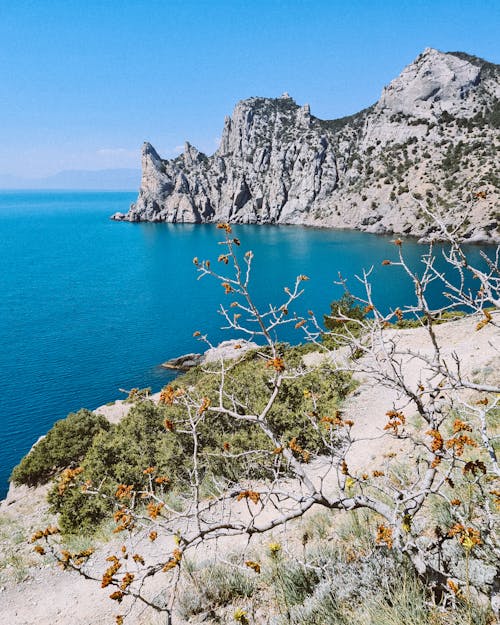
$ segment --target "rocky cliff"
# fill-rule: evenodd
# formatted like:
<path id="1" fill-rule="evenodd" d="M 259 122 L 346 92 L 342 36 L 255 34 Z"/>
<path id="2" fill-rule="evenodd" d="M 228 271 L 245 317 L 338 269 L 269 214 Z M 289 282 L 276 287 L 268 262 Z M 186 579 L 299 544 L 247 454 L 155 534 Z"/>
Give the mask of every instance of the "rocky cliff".
<path id="1" fill-rule="evenodd" d="M 163 160 L 149 143 L 144 144 L 142 159 L 142 180 L 138 198 L 126 215 L 116 214 L 113 219 L 134 221 L 266 223 L 295 224 L 357 229 L 378 233 L 393 232 L 431 238 L 436 231 L 436 224 L 427 216 L 426 207 L 436 210 L 448 224 L 463 223 L 462 234 L 470 240 L 500 241 L 498 223 L 500 215 L 499 188 L 500 67 L 464 53 L 443 53 L 433 49 L 427 49 L 385 88 L 377 104 L 354 115 L 336 120 L 322 120 L 312 115 L 308 105 L 298 106 L 287 93 L 276 99 L 255 97 L 238 103 L 231 117 L 226 118 L 220 146 L 212 156 L 205 155 L 186 142 L 183 154 L 172 160 Z"/>

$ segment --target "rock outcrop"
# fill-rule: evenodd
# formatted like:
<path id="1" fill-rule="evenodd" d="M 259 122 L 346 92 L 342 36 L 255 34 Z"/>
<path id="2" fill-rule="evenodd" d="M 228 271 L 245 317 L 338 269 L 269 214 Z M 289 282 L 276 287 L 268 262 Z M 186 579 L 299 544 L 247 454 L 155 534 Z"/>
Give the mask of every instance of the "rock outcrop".
<path id="1" fill-rule="evenodd" d="M 203 353 L 192 353 L 168 360 L 161 365 L 162 367 L 175 370 L 186 371 L 196 366 L 212 363 L 217 363 L 223 360 L 232 360 L 242 356 L 245 352 L 259 348 L 257 344 L 251 341 L 231 339 L 220 343 L 219 345 L 210 348 Z"/>
<path id="2" fill-rule="evenodd" d="M 142 159 L 142 180 L 138 198 L 126 215 L 119 213 L 112 216 L 116 220 L 208 223 L 219 221 L 256 224 L 296 224 L 356 229 L 379 233 L 395 232 L 422 237 L 436 236 L 438 229 L 426 210 L 437 211 L 448 225 L 462 224 L 462 235 L 469 240 L 500 241 L 498 160 L 500 115 L 500 67 L 464 53 L 444 53 L 428 48 L 383 90 L 380 100 L 373 106 L 349 117 L 326 121 L 313 116 L 308 105 L 299 106 L 286 94 L 276 99 L 255 97 L 238 103 L 231 117 L 226 118 L 220 146 L 212 156 L 207 156 L 186 142 L 183 154 L 172 160 L 163 160 L 149 143 L 144 144 Z"/>

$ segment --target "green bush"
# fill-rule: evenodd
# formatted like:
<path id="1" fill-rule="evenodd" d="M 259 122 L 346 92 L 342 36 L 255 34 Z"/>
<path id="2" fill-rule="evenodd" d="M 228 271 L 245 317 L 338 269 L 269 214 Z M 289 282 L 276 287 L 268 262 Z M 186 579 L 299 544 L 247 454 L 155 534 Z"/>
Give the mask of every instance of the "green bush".
<path id="1" fill-rule="evenodd" d="M 76 533 L 87 535 L 95 533 L 101 523 L 104 519 L 109 517 L 112 512 L 112 505 L 109 500 L 95 495 L 82 492 L 82 488 L 74 486 L 66 489 L 63 493 L 60 494 L 58 484 L 55 484 L 49 493 L 48 497 L 48 501 L 51 505 L 51 511 L 59 513 L 58 524 L 63 533 L 68 534 Z"/>
<path id="2" fill-rule="evenodd" d="M 111 424 L 102 416 L 85 409 L 82 409 L 76 413 L 70 413 L 66 419 L 57 421 L 47 435 L 39 441 L 14 469 L 10 479 L 16 484 L 25 484 L 31 486 L 45 483 L 60 470 L 73 464 L 78 465 L 91 446 L 95 436 L 100 432 L 109 430 Z"/>
<path id="3" fill-rule="evenodd" d="M 97 484 L 104 479 L 115 484 L 130 484 L 138 488 L 147 485 L 147 478 L 142 471 L 148 467 L 157 465 L 158 456 L 157 451 L 158 441 L 165 432 L 163 425 L 162 410 L 150 401 L 141 401 L 131 407 L 130 411 L 115 427 L 95 438 L 93 444 L 89 449 L 82 464 L 86 478 Z"/>
<path id="4" fill-rule="evenodd" d="M 88 534 L 97 531 L 101 522 L 112 514 L 114 494 L 119 484 L 132 484 L 136 490 L 147 486 L 148 477 L 144 473 L 144 469 L 155 465 L 158 458 L 157 445 L 163 432 L 161 410 L 150 401 L 141 400 L 132 407 L 128 415 L 118 424 L 102 430 L 96 435 L 81 462 L 82 472 L 77 479 L 72 480 L 62 489 L 57 481 L 49 493 L 48 498 L 52 511 L 59 514 L 59 524 L 63 532 L 68 533 L 82 532 Z M 85 482 L 100 489 L 101 496 L 82 491 L 81 485 Z"/>
<path id="5" fill-rule="evenodd" d="M 135 490 L 148 489 L 150 477 L 143 470 L 155 466 L 154 476 L 168 476 L 169 483 L 161 487 L 176 493 L 186 492 L 190 488 L 194 439 L 182 424 L 187 414 L 182 406 L 155 405 L 152 401 L 142 400 L 134 404 L 127 416 L 118 424 L 100 432 L 93 440 L 80 463 L 84 471 L 64 489 L 54 486 L 50 494 L 52 509 L 61 515 L 61 527 L 66 532 L 96 530 L 112 504 L 105 503 L 106 497 L 99 498 L 81 492 L 81 483 L 86 482 L 100 486 L 101 493 L 112 499 L 118 484 L 132 485 Z M 269 440 L 258 425 L 213 412 L 206 412 L 198 427 L 198 444 L 202 452 L 198 459 L 199 477 L 207 487 L 214 478 L 236 482 L 246 478 L 257 479 L 268 477 L 261 455 L 274 451 Z M 308 416 L 312 409 L 311 394 L 316 398 L 318 415 L 332 415 L 353 386 L 351 375 L 332 372 L 326 365 L 294 378 L 283 380 L 281 391 L 268 416 L 269 421 L 285 447 L 294 438 L 303 449 L 315 453 L 325 451 L 321 435 Z M 272 374 L 263 355 L 267 352 L 263 349 L 256 353 L 249 353 L 226 374 L 225 391 L 234 396 L 238 405 L 245 405 L 249 413 L 258 414 L 265 406 L 269 397 L 269 379 Z M 195 368 L 173 382 L 172 387 L 187 389 L 201 398 L 208 397 L 212 406 L 217 405 L 220 374 Z M 281 347 L 286 369 L 292 371 L 301 364 L 302 357 L 311 346 L 286 347 Z M 176 425 L 173 431 L 165 430 L 165 419 Z M 260 449 L 260 453 L 233 456 L 252 449 Z M 223 448 L 230 450 L 230 454 L 224 453 Z"/>
<path id="6" fill-rule="evenodd" d="M 360 332 L 360 327 L 356 320 L 361 321 L 366 317 L 366 314 L 361 306 L 356 304 L 354 297 L 347 291 L 340 299 L 331 302 L 330 307 L 331 311 L 329 315 L 324 315 L 324 324 L 327 329 L 335 334 L 346 335 L 352 334 L 357 337 Z M 339 346 L 339 338 L 325 333 L 322 338 L 325 345 L 330 349 L 334 349 Z M 353 320 L 345 322 L 342 318 L 344 315 Z"/>

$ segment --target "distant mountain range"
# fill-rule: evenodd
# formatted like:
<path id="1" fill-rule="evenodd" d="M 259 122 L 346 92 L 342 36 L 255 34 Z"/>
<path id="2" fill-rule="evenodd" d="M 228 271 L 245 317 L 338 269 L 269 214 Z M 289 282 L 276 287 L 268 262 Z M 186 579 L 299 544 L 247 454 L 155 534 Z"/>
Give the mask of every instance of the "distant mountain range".
<path id="1" fill-rule="evenodd" d="M 0 189 L 7 189 L 32 190 L 37 189 L 50 190 L 99 190 L 120 191 L 137 190 L 140 183 L 141 173 L 139 169 L 127 168 L 117 169 L 87 170 L 64 170 L 51 176 L 40 178 L 29 178 L 0 174 Z"/>
<path id="2" fill-rule="evenodd" d="M 172 160 L 163 159 L 149 143 L 144 144 L 142 160 L 142 180 L 138 199 L 127 214 L 115 214 L 113 219 L 133 221 L 268 223 L 294 224 L 356 229 L 377 233 L 402 233 L 426 239 L 439 236 L 438 228 L 427 210 L 438 212 L 446 224 L 462 226 L 462 235 L 470 241 L 500 241 L 500 180 L 499 176 L 500 66 L 462 52 L 444 53 L 429 47 L 383 90 L 378 103 L 358 113 L 338 120 L 323 120 L 312 115 L 308 105 L 300 106 L 287 94 L 275 99 L 256 97 L 238 102 L 232 116 L 226 118 L 219 149 L 210 157 L 187 143 L 183 154 Z"/>

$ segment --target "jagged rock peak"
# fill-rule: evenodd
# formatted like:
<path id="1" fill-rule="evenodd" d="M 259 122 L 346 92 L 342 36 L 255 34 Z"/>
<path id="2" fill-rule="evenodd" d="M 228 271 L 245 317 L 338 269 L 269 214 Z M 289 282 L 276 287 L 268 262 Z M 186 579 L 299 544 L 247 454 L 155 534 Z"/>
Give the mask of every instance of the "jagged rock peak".
<path id="1" fill-rule="evenodd" d="M 275 98 L 253 97 L 241 101 L 236 104 L 231 117 L 226 117 L 219 148 L 217 152 L 218 155 L 236 154 L 245 154 L 250 148 L 249 143 L 257 137 L 263 138 L 273 132 L 277 133 L 285 127 L 294 126 L 300 108 L 290 96 L 286 97 Z"/>
<path id="2" fill-rule="evenodd" d="M 143 158 L 148 157 L 161 162 L 161 158 L 153 146 L 149 142 L 145 141 L 143 144 L 142 149 L 142 156 Z"/>
<path id="3" fill-rule="evenodd" d="M 419 116 L 428 118 L 441 113 L 445 110 L 452 114 L 472 115 L 472 111 L 467 103 L 467 98 L 470 92 L 478 85 L 481 68 L 465 59 L 430 48 L 426 48 L 422 54 L 418 56 L 416 60 L 405 68 L 400 75 L 391 82 L 383 91 L 377 106 L 381 109 L 387 109 L 409 115 Z"/>
<path id="4" fill-rule="evenodd" d="M 453 224 L 463 221 L 463 235 L 471 240 L 500 241 L 498 204 L 500 182 L 498 176 L 500 109 L 500 67 L 462 52 L 445 53 L 428 47 L 384 89 L 378 102 L 364 111 L 336 120 L 322 120 L 312 115 L 308 104 L 300 106 L 286 93 L 277 98 L 253 97 L 238 102 L 231 116 L 226 117 L 219 147 L 212 156 L 207 156 L 186 142 L 183 154 L 171 160 L 163 160 L 149 143 L 144 143 L 142 160 L 143 174 L 138 199 L 126 215 L 114 215 L 115 219 L 134 221 L 269 223 L 303 224 L 340 228 L 351 228 L 380 233 L 394 232 L 425 237 L 435 236 L 435 226 L 427 219 L 423 206 L 439 210 L 444 221 Z"/>

